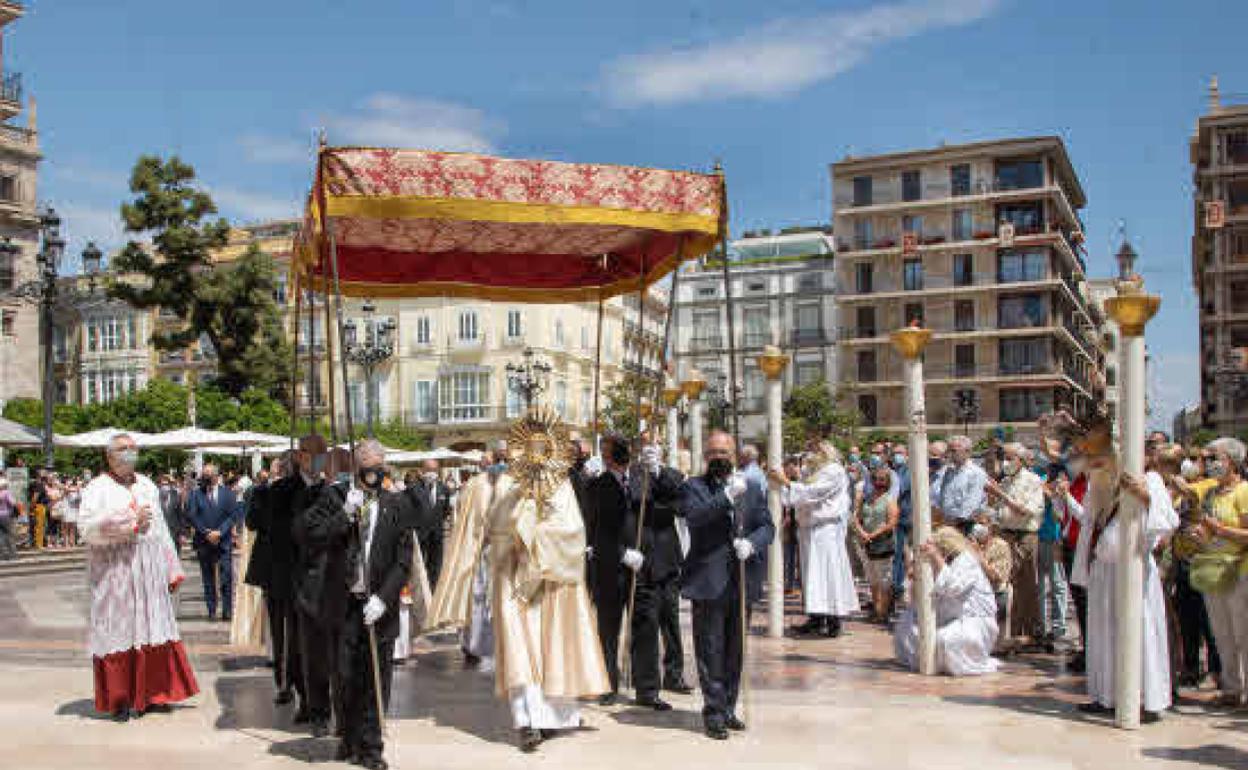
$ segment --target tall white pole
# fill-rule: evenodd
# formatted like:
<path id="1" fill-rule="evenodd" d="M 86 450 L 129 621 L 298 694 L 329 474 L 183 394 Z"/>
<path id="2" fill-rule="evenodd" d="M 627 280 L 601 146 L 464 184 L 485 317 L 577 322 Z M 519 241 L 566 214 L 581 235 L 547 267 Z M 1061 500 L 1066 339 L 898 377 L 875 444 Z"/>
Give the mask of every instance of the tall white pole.
<path id="1" fill-rule="evenodd" d="M 705 405 L 701 398 L 690 401 L 690 435 L 689 439 L 691 460 L 691 475 L 699 475 L 704 471 L 703 462 L 703 424 Z"/>
<path id="2" fill-rule="evenodd" d="M 790 359 L 774 346 L 767 346 L 758 358 L 758 365 L 767 378 L 765 396 L 767 419 L 767 466 L 771 469 L 780 469 L 783 464 L 782 400 L 783 386 L 782 372 Z M 782 503 L 779 489 L 768 485 L 768 503 L 775 531 L 768 555 L 768 635 L 772 638 L 784 638 L 784 600 Z"/>
<path id="3" fill-rule="evenodd" d="M 1147 547 L 1143 529 L 1144 506 L 1132 494 L 1122 492 L 1118 516 L 1119 550 L 1115 578 L 1116 599 L 1115 700 L 1115 724 L 1122 729 L 1138 729 L 1140 724 L 1141 693 L 1143 661 L 1143 578 Z M 1144 473 L 1145 421 L 1145 352 L 1144 327 L 1160 305 L 1160 297 L 1144 294 L 1138 281 L 1124 281 L 1119 284 L 1118 295 L 1106 302 L 1106 309 L 1121 329 L 1122 390 L 1119 416 L 1121 427 L 1121 466 L 1124 471 L 1136 474 Z"/>
<path id="4" fill-rule="evenodd" d="M 913 532 L 912 555 L 915 566 L 912 592 L 918 626 L 918 666 L 920 674 L 933 675 L 937 674 L 935 645 L 936 627 L 932 596 L 933 577 L 930 564 L 919 556 L 919 547 L 928 541 L 931 535 L 931 510 L 927 469 L 928 443 L 925 404 L 922 353 L 931 338 L 931 330 L 917 328 L 908 328 L 893 332 L 891 342 L 903 358 L 906 405 L 909 429 L 908 449 L 911 460 L 911 499 Z"/>

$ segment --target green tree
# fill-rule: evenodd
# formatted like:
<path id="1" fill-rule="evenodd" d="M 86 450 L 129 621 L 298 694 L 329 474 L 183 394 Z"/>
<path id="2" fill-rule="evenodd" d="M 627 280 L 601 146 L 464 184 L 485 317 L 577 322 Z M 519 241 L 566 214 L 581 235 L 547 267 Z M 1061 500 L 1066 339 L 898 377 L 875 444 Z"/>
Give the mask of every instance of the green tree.
<path id="1" fill-rule="evenodd" d="M 856 409 L 845 407 L 843 395 L 830 389 L 826 383 L 820 381 L 794 387 L 783 405 L 783 425 L 785 452 L 799 452 L 811 437 L 828 437 L 839 447 L 843 449 L 851 443 L 862 419 Z"/>
<path id="2" fill-rule="evenodd" d="M 630 373 L 625 375 L 623 379 L 607 387 L 603 393 L 603 405 L 601 411 L 601 417 L 605 431 L 620 434 L 627 437 L 635 436 L 638 432 L 638 420 L 637 407 L 639 397 L 651 398 L 655 395 L 653 381 L 640 375 Z"/>
<path id="3" fill-rule="evenodd" d="M 227 244 L 229 227 L 224 219 L 208 220 L 218 210 L 208 194 L 196 186 L 194 169 L 175 156 L 167 160 L 154 156 L 141 156 L 131 173 L 130 188 L 136 199 L 122 205 L 121 212 L 127 233 L 150 235 L 150 246 L 130 241 L 113 262 L 118 274 L 142 274 L 143 283 L 116 279 L 108 284 L 109 295 L 139 308 L 156 308 L 181 321 L 153 335 L 152 340 L 157 349 L 181 350 L 205 335 L 217 354 L 219 383 L 227 392 L 236 397 L 253 384 L 282 399 L 290 374 L 286 344 L 273 294 L 275 280 L 273 262 L 254 245 L 231 267 L 214 267 L 211 253 Z"/>

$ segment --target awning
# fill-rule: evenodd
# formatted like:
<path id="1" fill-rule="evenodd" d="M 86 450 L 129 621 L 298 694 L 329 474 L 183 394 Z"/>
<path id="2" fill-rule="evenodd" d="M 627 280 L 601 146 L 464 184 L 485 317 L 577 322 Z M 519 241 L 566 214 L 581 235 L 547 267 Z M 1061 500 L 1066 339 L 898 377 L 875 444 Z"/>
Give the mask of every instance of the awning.
<path id="1" fill-rule="evenodd" d="M 17 422 L 4 418 L 0 418 L 0 446 L 7 447 L 19 447 L 40 446 L 42 442 L 42 432 Z"/>
<path id="2" fill-rule="evenodd" d="M 461 296 L 498 300 L 545 302 L 590 301 L 636 290 L 643 281 L 651 285 L 683 261 L 708 253 L 719 239 L 725 216 L 723 175 L 608 165 L 508 159 L 471 154 L 375 148 L 322 148 L 297 250 L 300 271 L 318 278 L 332 274 L 330 235 L 336 247 L 342 290 L 345 295 L 370 297 Z"/>

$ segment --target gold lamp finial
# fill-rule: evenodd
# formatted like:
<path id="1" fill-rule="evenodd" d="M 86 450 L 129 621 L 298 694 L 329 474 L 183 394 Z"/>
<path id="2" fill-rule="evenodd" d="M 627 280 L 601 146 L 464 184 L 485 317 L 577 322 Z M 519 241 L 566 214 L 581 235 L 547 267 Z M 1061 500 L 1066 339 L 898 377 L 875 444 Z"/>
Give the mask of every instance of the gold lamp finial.
<path id="1" fill-rule="evenodd" d="M 691 400 L 696 400 L 704 390 L 706 386 L 706 380 L 698 368 L 692 368 L 689 373 L 689 378 L 681 382 L 681 390 L 686 397 Z"/>
<path id="2" fill-rule="evenodd" d="M 917 322 L 912 322 L 908 327 L 893 332 L 890 336 L 890 340 L 897 351 L 908 360 L 913 360 L 919 357 L 932 338 L 932 330 L 921 328 Z"/>
<path id="3" fill-rule="evenodd" d="M 765 345 L 761 354 L 757 358 L 757 362 L 760 369 L 768 379 L 774 380 L 779 378 L 790 361 L 790 357 L 782 352 L 776 345 Z"/>

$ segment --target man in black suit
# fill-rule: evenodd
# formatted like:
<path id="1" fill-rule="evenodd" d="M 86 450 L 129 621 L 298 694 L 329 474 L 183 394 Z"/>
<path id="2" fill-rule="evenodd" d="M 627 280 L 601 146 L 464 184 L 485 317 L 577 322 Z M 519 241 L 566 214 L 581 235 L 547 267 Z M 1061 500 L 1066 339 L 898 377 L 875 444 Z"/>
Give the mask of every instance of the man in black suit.
<path id="1" fill-rule="evenodd" d="M 630 652 L 637 705 L 660 711 L 670 710 L 671 706 L 660 698 L 660 636 L 662 611 L 666 594 L 674 590 L 679 580 L 681 555 L 679 540 L 675 527 L 675 517 L 683 476 L 676 470 L 662 465 L 661 448 L 650 443 L 642 448 L 640 462 L 633 467 L 628 479 L 630 506 L 625 517 L 623 536 L 627 545 L 623 558 L 623 564 L 635 574 L 636 582 L 632 617 L 630 621 Z M 683 655 L 677 634 L 675 651 L 667 639 L 669 654 Z M 641 541 L 637 542 L 638 520 L 641 516 Z M 625 577 L 625 592 L 632 577 Z"/>
<path id="2" fill-rule="evenodd" d="M 740 606 L 740 563 L 745 562 L 747 601 L 757 601 L 761 594 L 767 548 L 775 534 L 763 486 L 734 473 L 735 443 L 730 435 L 717 430 L 708 437 L 704 452 L 706 475 L 690 478 L 681 488 L 679 513 L 688 523 L 691 547 L 683 565 L 682 593 L 691 603 L 695 651 L 704 703 L 703 712 L 706 735 L 717 740 L 727 739 L 729 730 L 743 730 L 745 726 L 735 713 L 744 661 Z"/>
<path id="3" fill-rule="evenodd" d="M 160 477 L 159 494 L 159 500 L 168 531 L 173 542 L 175 552 L 180 554 L 181 540 L 184 527 L 184 513 L 182 499 L 179 488 L 175 485 L 174 481 L 167 473 Z"/>
<path id="4" fill-rule="evenodd" d="M 342 739 L 335 759 L 348 761 L 373 770 L 385 770 L 384 749 L 372 667 L 377 665 L 381 681 L 382 709 L 388 703 L 393 667 L 393 646 L 399 632 L 399 595 L 408 579 L 412 565 L 414 512 L 410 500 L 403 494 L 386 490 L 383 486 L 387 473 L 384 463 L 384 448 L 373 438 L 358 444 L 355 455 L 357 487 L 341 483 L 327 486 L 306 517 L 311 524 L 310 529 L 329 541 L 343 542 L 342 561 L 334 570 L 342 579 L 340 586 L 326 585 L 326 595 L 335 594 L 329 606 L 342 614 L 335 617 L 342 629 L 340 667 L 342 678 Z M 374 634 L 376 657 L 374 662 L 370 631 Z"/>
<path id="5" fill-rule="evenodd" d="M 445 528 L 450 519 L 452 511 L 450 489 L 439 479 L 439 463 L 435 460 L 426 460 L 422 463 L 420 476 L 406 486 L 406 494 L 411 498 L 412 512 L 418 522 L 416 528 L 429 585 L 431 591 L 435 589 L 440 575 L 443 556 Z"/>
<path id="6" fill-rule="evenodd" d="M 601 705 L 612 705 L 618 701 L 619 675 L 618 654 L 619 636 L 627 590 L 623 560 L 636 535 L 627 533 L 627 524 L 632 508 L 632 488 L 629 478 L 630 449 L 626 440 L 620 435 L 609 435 L 602 440 L 604 471 L 588 483 L 587 492 L 588 521 L 593 527 L 587 534 L 587 541 L 592 551 L 592 597 L 596 607 L 598 632 L 612 691 L 600 697 Z"/>
<path id="7" fill-rule="evenodd" d="M 299 694 L 301 720 L 307 713 L 307 696 L 303 681 L 301 657 L 299 653 L 298 616 L 294 608 L 294 580 L 296 549 L 292 533 L 297 494 L 307 488 L 301 470 L 307 463 L 299 459 L 316 437 L 306 437 L 300 441 L 300 448 L 282 461 L 280 473 L 275 480 L 258 484 L 251 492 L 246 518 L 246 526 L 256 533 L 244 582 L 259 588 L 263 593 L 269 620 L 275 683 L 279 689 L 274 702 L 282 706 L 293 701 L 292 690 Z"/>
<path id="8" fill-rule="evenodd" d="M 233 531 L 242 516 L 242 509 L 233 491 L 227 486 L 221 483 L 217 467 L 207 463 L 202 469 L 200 487 L 192 492 L 188 498 L 187 515 L 195 530 L 193 544 L 200 566 L 205 599 L 210 620 L 216 620 L 218 600 L 218 578 L 223 622 L 231 620 L 233 600 Z"/>

